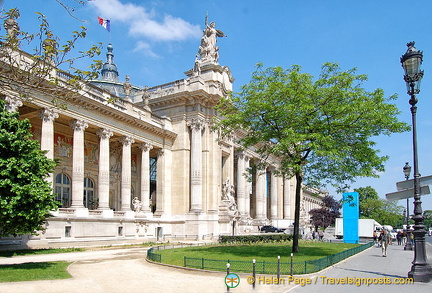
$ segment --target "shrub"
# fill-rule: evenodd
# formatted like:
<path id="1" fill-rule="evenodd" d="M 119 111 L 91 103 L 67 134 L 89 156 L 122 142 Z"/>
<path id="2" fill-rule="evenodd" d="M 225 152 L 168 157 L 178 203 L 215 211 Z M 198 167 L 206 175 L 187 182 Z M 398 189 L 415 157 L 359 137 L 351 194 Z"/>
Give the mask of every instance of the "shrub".
<path id="1" fill-rule="evenodd" d="M 266 243 L 277 242 L 292 241 L 293 237 L 293 235 L 283 234 L 264 234 L 260 235 L 250 235 L 228 236 L 220 236 L 219 239 L 219 243 L 223 244 L 232 243 L 253 243 L 257 242 Z"/>

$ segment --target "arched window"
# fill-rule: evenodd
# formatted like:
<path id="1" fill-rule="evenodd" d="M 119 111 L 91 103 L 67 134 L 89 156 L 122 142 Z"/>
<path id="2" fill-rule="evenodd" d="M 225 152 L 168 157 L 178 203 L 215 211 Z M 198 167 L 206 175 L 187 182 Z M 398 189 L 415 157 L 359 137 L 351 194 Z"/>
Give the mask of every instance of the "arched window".
<path id="1" fill-rule="evenodd" d="M 97 205 L 98 206 L 96 197 L 94 195 L 94 184 L 93 180 L 88 177 L 85 177 L 84 180 L 84 206 L 89 209 L 94 210 L 92 209 L 97 209 Z"/>
<path id="2" fill-rule="evenodd" d="M 71 181 L 68 175 L 64 174 L 65 173 L 61 173 L 56 176 L 55 182 L 55 186 L 56 200 L 60 202 L 60 207 L 66 208 L 70 207 L 71 203 Z"/>

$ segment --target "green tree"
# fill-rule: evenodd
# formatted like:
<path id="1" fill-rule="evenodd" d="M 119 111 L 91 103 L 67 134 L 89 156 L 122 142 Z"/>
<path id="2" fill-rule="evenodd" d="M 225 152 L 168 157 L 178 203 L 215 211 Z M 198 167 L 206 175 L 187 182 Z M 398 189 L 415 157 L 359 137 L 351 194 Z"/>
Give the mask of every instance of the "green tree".
<path id="1" fill-rule="evenodd" d="M 367 218 L 374 219 L 378 222 L 383 225 L 390 225 L 394 227 L 398 227 L 402 225 L 403 219 L 403 207 L 398 206 L 396 202 L 390 202 L 386 200 L 379 198 L 378 194 L 375 189 L 370 186 L 354 189 L 354 191 L 359 193 L 359 212 L 361 218 Z"/>
<path id="2" fill-rule="evenodd" d="M 360 218 L 364 218 L 366 219 L 371 218 L 375 218 L 377 214 L 377 213 L 381 212 L 384 208 L 384 201 L 378 198 L 379 199 L 370 198 L 366 198 L 368 199 L 364 199 L 359 208 L 360 212 Z"/>
<path id="3" fill-rule="evenodd" d="M 245 147 L 253 146 L 263 158 L 278 158 L 280 165 L 278 170 L 280 174 L 289 178 L 295 175 L 296 183 L 293 252 L 299 252 L 298 242 L 300 211 L 300 195 L 303 182 L 313 185 L 332 184 L 342 190 L 357 177 L 378 177 L 378 172 L 384 170 L 384 163 L 388 157 L 379 155 L 372 137 L 383 134 L 388 135 L 409 130 L 409 126 L 397 119 L 399 111 L 395 105 L 389 102 L 396 97 L 385 98 L 383 90 L 377 89 L 371 92 L 366 91 L 361 85 L 368 79 L 365 75 L 357 75 L 355 68 L 344 72 L 337 64 L 327 63 L 322 66 L 320 77 L 315 82 L 310 74 L 302 73 L 300 66 L 295 65 L 288 69 L 277 67 L 264 69 L 262 64 L 258 64 L 250 83 L 242 86 L 241 92 L 221 100 L 218 109 L 223 118 L 216 123 L 222 130 L 222 134 L 227 134 L 236 129 L 246 130 L 237 134 L 239 143 Z"/>
<path id="4" fill-rule="evenodd" d="M 46 218 L 50 215 L 50 211 L 56 209 L 57 207 L 50 183 L 45 180 L 49 173 L 53 172 L 55 166 L 55 162 L 45 156 L 43 151 L 41 151 L 39 142 L 31 139 L 30 124 L 29 120 L 18 120 L 18 112 L 11 113 L 4 109 L 4 101 L 0 99 L 0 218 L 0 236 L 30 234 L 43 229 L 43 225 Z"/>
<path id="5" fill-rule="evenodd" d="M 323 198 L 323 203 L 322 207 L 310 210 L 309 213 L 311 216 L 311 223 L 315 228 L 316 232 L 319 226 L 324 229 L 331 225 L 335 223 L 335 219 L 340 216 L 341 203 L 335 200 L 333 196 L 328 195 Z"/>
<path id="6" fill-rule="evenodd" d="M 424 224 L 426 228 L 431 227 L 432 227 L 432 210 L 426 210 L 423 212 L 424 220 Z"/>
<path id="7" fill-rule="evenodd" d="M 383 225 L 389 225 L 395 228 L 401 226 L 403 221 L 403 207 L 398 205 L 394 202 L 389 202 L 385 200 L 381 199 L 375 200 L 370 200 L 371 204 L 370 213 L 368 218 L 374 219 L 378 222 Z"/>
<path id="8" fill-rule="evenodd" d="M 85 85 L 85 81 L 98 78 L 98 71 L 102 65 L 102 60 L 93 60 L 87 70 L 81 70 L 73 65 L 80 59 L 92 58 L 100 54 L 101 44 L 93 45 L 87 50 L 77 50 L 78 41 L 86 37 L 86 29 L 83 25 L 77 30 L 72 32 L 71 39 L 63 42 L 51 31 L 47 18 L 41 13 L 37 12 L 40 23 L 38 32 L 33 33 L 21 31 L 18 22 L 20 15 L 19 9 L 15 8 L 0 14 L 0 19 L 4 20 L 6 30 L 5 34 L 0 35 L 0 64 L 2 69 L 0 75 L 0 89 L 18 93 L 23 100 L 30 100 L 36 90 L 51 95 L 54 106 L 65 107 L 79 97 L 79 92 Z M 32 54 L 22 51 L 23 46 L 27 48 L 34 48 Z"/>
<path id="9" fill-rule="evenodd" d="M 370 186 L 366 186 L 368 187 L 362 187 L 354 189 L 355 192 L 358 192 L 359 196 L 359 213 L 361 218 L 370 218 L 370 215 L 373 210 L 377 208 L 382 208 L 381 201 L 380 203 L 378 194 L 375 189 Z"/>
<path id="10" fill-rule="evenodd" d="M 78 41 L 86 37 L 86 28 L 82 26 L 77 30 L 72 32 L 71 40 L 62 41 L 52 33 L 47 18 L 41 13 L 36 13 L 40 22 L 38 30 L 34 33 L 21 31 L 18 20 L 20 16 L 19 9 L 15 8 L 0 14 L 0 20 L 4 21 L 5 31 L 0 36 L 0 92 L 13 92 L 19 95 L 24 102 L 30 102 L 34 93 L 44 94 L 51 97 L 53 105 L 59 107 L 67 107 L 67 103 L 74 103 L 80 96 L 79 92 L 84 88 L 87 80 L 97 78 L 102 62 L 94 59 L 87 71 L 74 67 L 77 60 L 87 58 L 91 59 L 100 54 L 101 44 L 91 46 L 88 50 L 77 50 Z M 0 130 L 0 235 L 17 235 L 31 233 L 42 230 L 45 219 L 50 215 L 50 211 L 57 208 L 50 185 L 44 180 L 53 170 L 55 163 L 45 157 L 38 142 L 30 139 L 31 135 L 29 131 L 30 124 L 27 120 L 19 121 L 17 113 L 9 113 L 4 110 L 4 102 L 1 100 L 0 109 L 1 113 Z M 60 0 L 55 1 L 62 5 L 72 17 L 73 9 Z M 31 53 L 24 52 L 22 48 L 34 48 Z M 73 1 L 80 4 L 86 4 L 82 1 Z"/>
<path id="11" fill-rule="evenodd" d="M 404 207 L 400 206 L 397 205 L 397 202 L 390 202 L 386 200 L 383 200 L 384 203 L 383 206 L 384 213 L 380 223 L 387 224 L 392 226 L 395 228 L 400 227 L 398 228 L 402 228 L 403 219 L 404 217 L 403 213 Z"/>

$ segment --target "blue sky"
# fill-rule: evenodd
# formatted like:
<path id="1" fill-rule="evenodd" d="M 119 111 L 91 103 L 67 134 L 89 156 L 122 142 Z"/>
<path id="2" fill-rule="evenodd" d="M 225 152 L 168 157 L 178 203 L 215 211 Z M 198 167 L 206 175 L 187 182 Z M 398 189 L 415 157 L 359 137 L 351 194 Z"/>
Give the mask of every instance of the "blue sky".
<path id="1" fill-rule="evenodd" d="M 398 94 L 399 98 L 395 101 L 401 112 L 399 119 L 411 124 L 411 117 L 400 58 L 406 52 L 406 42 L 415 41 L 416 47 L 424 52 L 423 68 L 425 72 L 419 97 L 417 117 L 418 130 L 419 170 L 422 175 L 432 175 L 432 56 L 432 0 L 419 0 L 410 4 L 401 0 L 367 0 L 357 1 L 335 0 L 311 0 L 307 1 L 279 0 L 266 1 L 258 0 L 238 1 L 228 0 L 191 0 L 183 1 L 165 0 L 145 1 L 123 0 L 95 0 L 82 7 L 71 0 L 64 0 L 65 4 L 75 7 L 74 16 L 86 22 L 74 19 L 54 0 L 3 0 L 3 4 L 6 9 L 18 7 L 22 13 L 19 22 L 22 30 L 33 32 L 37 29 L 37 11 L 46 15 L 55 34 L 67 41 L 71 31 L 83 25 L 88 28 L 87 37 L 76 49 L 84 49 L 94 42 L 113 43 L 115 58 L 122 82 L 128 74 L 132 83 L 138 86 L 153 86 L 184 78 L 184 72 L 192 68 L 199 44 L 206 14 L 227 37 L 218 39 L 220 63 L 229 67 L 235 79 L 234 90 L 249 82 L 255 63 L 262 62 L 265 67 L 280 66 L 287 68 L 294 64 L 300 65 L 304 71 L 317 77 L 323 62 L 338 62 L 343 69 L 357 68 L 359 73 L 368 75 L 369 79 L 364 85 L 367 90 L 382 88 L 387 96 Z M 351 188 L 373 186 L 382 198 L 387 193 L 396 191 L 395 182 L 404 180 L 402 169 L 406 161 L 412 164 L 412 134 L 409 132 L 376 138 L 377 148 L 381 150 L 381 154 L 390 156 L 386 169 L 379 179 L 359 179 Z M 111 20 L 111 34 L 102 28 L 97 22 L 97 16 Z M 432 209 L 432 194 L 422 197 L 423 209 Z M 105 49 L 99 59 L 105 60 Z"/>

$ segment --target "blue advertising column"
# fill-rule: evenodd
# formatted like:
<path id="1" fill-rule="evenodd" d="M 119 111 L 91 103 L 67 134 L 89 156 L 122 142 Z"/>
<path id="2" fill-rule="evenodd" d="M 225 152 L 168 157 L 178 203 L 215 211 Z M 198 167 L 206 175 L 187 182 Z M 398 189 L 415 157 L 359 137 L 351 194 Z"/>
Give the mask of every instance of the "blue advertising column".
<path id="1" fill-rule="evenodd" d="M 359 242 L 358 226 L 359 212 L 359 194 L 356 192 L 349 193 L 343 193 L 343 235 L 344 243 L 353 243 L 358 244 Z"/>

